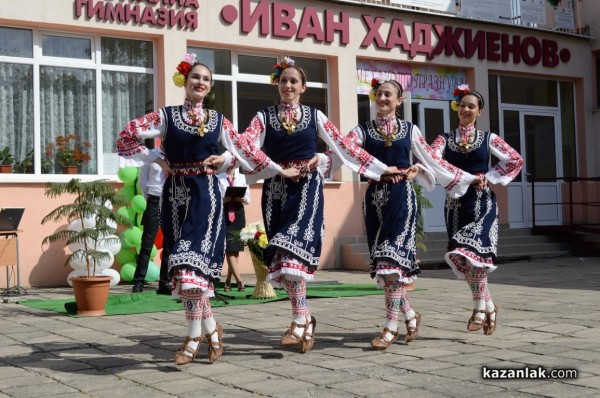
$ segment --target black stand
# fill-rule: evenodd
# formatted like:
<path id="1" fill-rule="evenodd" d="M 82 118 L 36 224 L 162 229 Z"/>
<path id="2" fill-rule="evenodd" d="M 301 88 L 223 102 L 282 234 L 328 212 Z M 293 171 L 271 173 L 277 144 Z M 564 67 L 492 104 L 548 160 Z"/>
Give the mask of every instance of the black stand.
<path id="1" fill-rule="evenodd" d="M 4 239 L 0 241 L 0 266 L 6 266 L 6 281 L 7 285 L 5 290 L 3 288 L 2 297 L 17 297 L 23 294 L 27 294 L 26 290 L 20 286 L 20 274 L 19 251 L 18 231 L 6 231 L 0 232 L 0 236 L 4 237 Z M 13 267 L 16 266 L 16 286 L 10 287 L 11 274 L 14 274 Z"/>

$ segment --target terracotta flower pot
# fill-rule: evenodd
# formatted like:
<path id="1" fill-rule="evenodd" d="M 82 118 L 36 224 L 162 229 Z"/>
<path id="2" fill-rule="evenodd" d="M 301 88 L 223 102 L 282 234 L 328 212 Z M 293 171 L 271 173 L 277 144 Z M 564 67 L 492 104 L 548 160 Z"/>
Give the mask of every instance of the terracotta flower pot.
<path id="1" fill-rule="evenodd" d="M 94 276 L 90 277 L 82 276 L 80 277 L 75 277 L 71 279 L 73 286 L 75 298 L 78 310 L 76 315 L 85 316 L 101 316 L 106 314 L 105 307 L 108 297 L 110 282 L 113 277 L 107 276 Z"/>
<path id="2" fill-rule="evenodd" d="M 13 168 L 11 164 L 7 165 L 2 164 L 1 166 L 0 164 L 0 173 L 12 173 Z"/>
<path id="3" fill-rule="evenodd" d="M 77 171 L 77 166 L 65 166 L 61 169 L 63 169 L 63 174 L 77 174 L 78 170 Z"/>

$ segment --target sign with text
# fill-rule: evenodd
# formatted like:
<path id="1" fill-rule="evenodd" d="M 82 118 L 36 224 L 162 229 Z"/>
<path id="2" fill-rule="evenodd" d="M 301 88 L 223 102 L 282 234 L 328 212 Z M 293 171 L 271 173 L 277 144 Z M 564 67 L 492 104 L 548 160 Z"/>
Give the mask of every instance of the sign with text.
<path id="1" fill-rule="evenodd" d="M 573 7 L 573 0 L 562 0 L 557 4 L 559 5 L 554 7 L 554 13 L 555 27 L 565 29 L 574 29 L 575 25 Z"/>
<path id="2" fill-rule="evenodd" d="M 452 100 L 454 90 L 457 86 L 466 82 L 466 78 L 465 74 L 462 70 L 454 68 L 430 67 L 414 64 L 398 63 L 383 61 L 357 60 L 357 94 L 368 94 L 371 89 L 370 83 L 373 78 L 388 80 L 395 80 L 401 84 L 403 90 L 411 92 L 411 98 L 446 100 Z"/>
<path id="3" fill-rule="evenodd" d="M 511 10 L 511 0 L 461 0 L 461 4 L 459 14 L 463 17 L 500 22 L 505 23 L 510 23 L 512 19 Z"/>
<path id="4" fill-rule="evenodd" d="M 524 23 L 529 23 L 539 25 L 546 25 L 546 0 L 522 0 L 519 2 L 521 21 Z"/>
<path id="5" fill-rule="evenodd" d="M 452 12 L 456 12 L 456 0 L 390 0 L 390 4 L 396 4 L 409 6 L 440 11 Z"/>

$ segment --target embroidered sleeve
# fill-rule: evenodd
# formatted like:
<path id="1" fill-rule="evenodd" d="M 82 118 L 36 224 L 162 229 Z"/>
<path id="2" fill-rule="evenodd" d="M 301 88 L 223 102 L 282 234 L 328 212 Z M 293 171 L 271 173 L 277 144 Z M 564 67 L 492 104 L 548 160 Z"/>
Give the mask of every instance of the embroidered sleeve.
<path id="1" fill-rule="evenodd" d="M 486 178 L 492 183 L 506 185 L 512 181 L 519 173 L 523 165 L 523 160 L 519 153 L 506 143 L 502 138 L 491 132 L 490 139 L 490 152 L 499 159 L 499 162 L 494 165 L 486 174 Z"/>
<path id="2" fill-rule="evenodd" d="M 477 178 L 477 177 L 460 169 L 441 158 L 435 150 L 427 144 L 422 134 L 417 126 L 413 126 L 412 139 L 412 150 L 416 157 L 420 160 L 419 167 L 428 171 L 444 188 L 448 196 L 455 198 L 459 197 L 465 194 L 469 187 Z M 426 189 L 431 190 L 434 188 L 433 181 L 426 181 L 426 185 L 422 184 Z"/>
<path id="3" fill-rule="evenodd" d="M 119 157 L 119 168 L 131 166 L 138 167 L 152 162 L 158 158 L 156 154 L 148 149 L 142 142 L 146 139 L 159 137 L 163 138 L 166 131 L 166 116 L 163 109 L 147 114 L 139 118 L 128 122 L 120 133 L 117 139 L 117 149 Z"/>
<path id="4" fill-rule="evenodd" d="M 343 136 L 331 121 L 321 112 L 317 110 L 317 121 L 319 136 L 323 139 L 330 149 L 330 154 L 332 161 L 331 171 L 335 172 L 343 163 L 354 171 L 359 173 L 370 179 L 379 180 L 381 175 L 385 172 L 387 166 L 372 156 L 346 136 Z"/>
<path id="5" fill-rule="evenodd" d="M 273 161 L 260 149 L 264 141 L 265 127 L 265 123 L 260 112 L 252 120 L 244 133 L 237 133 L 232 125 L 222 137 L 223 142 L 226 147 L 236 159 L 243 169 L 250 184 L 262 179 L 273 177 L 281 171 L 281 167 Z"/>
<path id="6" fill-rule="evenodd" d="M 440 135 L 431 143 L 431 148 L 436 156 L 442 159 L 443 159 L 443 156 L 446 145 L 446 141 L 444 137 L 445 136 Z"/>
<path id="7" fill-rule="evenodd" d="M 221 173 L 229 171 L 231 169 L 236 167 L 237 163 L 236 158 L 230 150 L 226 147 L 227 149 L 220 155 L 225 157 L 225 160 L 223 164 L 217 171 L 217 173 Z M 223 116 L 221 132 L 219 139 L 225 146 L 225 139 L 231 134 L 238 135 L 237 131 L 231 122 L 227 118 Z"/>

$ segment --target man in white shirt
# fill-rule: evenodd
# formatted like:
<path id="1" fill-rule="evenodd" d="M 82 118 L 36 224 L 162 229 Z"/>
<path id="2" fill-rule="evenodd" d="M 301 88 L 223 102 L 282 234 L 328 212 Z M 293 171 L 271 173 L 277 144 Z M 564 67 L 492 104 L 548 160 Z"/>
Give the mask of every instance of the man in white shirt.
<path id="1" fill-rule="evenodd" d="M 138 255 L 136 268 L 133 280 L 133 293 L 143 292 L 145 279 L 150 259 L 150 255 L 160 224 L 160 200 L 166 175 L 157 163 L 151 163 L 145 165 L 140 168 L 139 177 L 139 184 L 143 194 L 147 201 L 147 205 L 142 217 L 143 232 L 141 240 L 141 248 Z M 163 247 L 162 259 L 160 270 L 159 285 L 157 293 L 162 294 L 171 295 L 171 290 L 168 275 L 168 251 Z M 160 149 L 156 148 L 151 150 L 152 151 L 164 158 L 164 155 Z"/>

